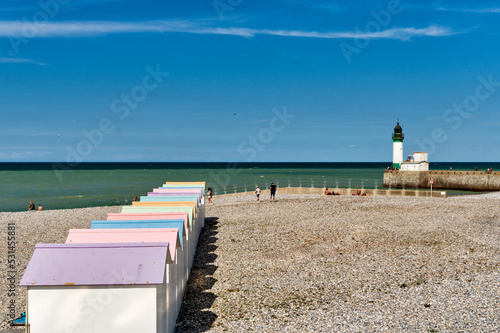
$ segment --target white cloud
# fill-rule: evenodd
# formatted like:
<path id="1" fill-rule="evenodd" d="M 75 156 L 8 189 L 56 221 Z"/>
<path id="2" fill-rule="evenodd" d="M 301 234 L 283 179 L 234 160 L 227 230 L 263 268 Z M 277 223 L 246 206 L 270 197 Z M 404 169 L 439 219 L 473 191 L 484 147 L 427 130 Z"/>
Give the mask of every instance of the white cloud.
<path id="1" fill-rule="evenodd" d="M 30 59 L 22 58 L 20 58 L 0 57 L 0 63 L 17 64 L 32 64 L 37 65 L 44 66 L 47 64 Z"/>
<path id="2" fill-rule="evenodd" d="M 266 34 L 284 36 L 316 38 L 337 39 L 363 38 L 364 39 L 388 39 L 409 40 L 414 37 L 419 37 L 428 36 L 435 37 L 452 35 L 457 33 L 445 27 L 434 26 L 430 26 L 425 28 L 395 28 L 373 32 L 362 33 L 353 31 L 345 32 L 322 32 L 292 31 L 282 30 L 278 31 L 264 30 L 260 33 Z"/>
<path id="3" fill-rule="evenodd" d="M 423 28 L 394 28 L 373 32 L 363 33 L 352 31 L 332 32 L 289 30 L 256 29 L 237 27 L 214 27 L 200 24 L 190 21 L 158 21 L 136 22 L 91 21 L 75 22 L 47 22 L 36 25 L 19 21 L 0 21 L 0 37 L 21 38 L 64 38 L 87 37 L 120 33 L 183 33 L 239 36 L 244 37 L 253 37 L 257 35 L 269 35 L 289 37 L 335 39 L 356 38 L 375 39 L 379 38 L 388 39 L 409 40 L 414 37 L 430 36 L 435 37 L 452 35 L 457 33 L 446 27 L 436 26 L 430 26 Z"/>
<path id="4" fill-rule="evenodd" d="M 439 7 L 435 9 L 438 11 L 458 12 L 463 13 L 476 13 L 480 14 L 487 13 L 500 13 L 500 8 L 459 8 L 443 7 Z"/>
<path id="5" fill-rule="evenodd" d="M 137 22 L 90 21 L 72 22 L 42 22 L 35 24 L 31 22 L 13 21 L 0 21 L 0 36 L 18 38 L 57 38 L 86 37 L 119 33 L 155 33 L 176 32 L 202 34 L 221 34 L 251 37 L 256 33 L 250 29 L 242 28 L 228 28 L 200 26 L 187 21 L 159 21 Z"/>

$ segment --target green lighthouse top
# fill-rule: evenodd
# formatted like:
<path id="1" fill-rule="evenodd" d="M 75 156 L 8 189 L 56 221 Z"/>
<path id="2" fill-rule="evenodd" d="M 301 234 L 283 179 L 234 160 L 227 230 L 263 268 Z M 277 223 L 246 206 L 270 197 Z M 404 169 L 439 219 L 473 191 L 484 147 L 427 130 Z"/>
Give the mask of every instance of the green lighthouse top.
<path id="1" fill-rule="evenodd" d="M 402 128 L 399 124 L 399 121 L 394 129 L 394 132 L 392 136 L 394 142 L 402 142 L 404 138 L 404 133 L 402 132 Z"/>

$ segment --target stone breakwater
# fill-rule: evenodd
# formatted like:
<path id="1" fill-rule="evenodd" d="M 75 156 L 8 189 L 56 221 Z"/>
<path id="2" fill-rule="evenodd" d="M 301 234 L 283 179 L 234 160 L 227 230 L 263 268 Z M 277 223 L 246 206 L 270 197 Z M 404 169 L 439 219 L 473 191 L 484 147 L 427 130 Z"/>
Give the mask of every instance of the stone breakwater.
<path id="1" fill-rule="evenodd" d="M 278 190 L 276 202 L 269 202 L 268 197 L 258 204 L 253 196 L 214 199 L 215 205 L 206 207 L 206 224 L 201 234 L 190 281 L 179 319 L 177 332 L 298 332 L 368 332 L 377 331 L 400 332 L 494 332 L 500 330 L 500 211 L 500 195 L 493 193 L 485 195 L 452 197 L 446 199 L 407 197 L 365 197 L 281 194 Z M 11 299 L 15 300 L 17 314 L 25 310 L 25 288 L 18 287 L 14 298 L 8 296 L 7 263 L 7 224 L 16 223 L 16 275 L 19 282 L 31 257 L 36 243 L 64 243 L 69 228 L 88 228 L 92 219 L 104 219 L 108 213 L 120 211 L 120 207 L 94 208 L 12 213 L 0 213 L 1 230 L 0 263 L 1 280 L 0 309 L 2 320 L 0 330 L 8 327 L 7 306 Z"/>
<path id="2" fill-rule="evenodd" d="M 488 171 L 445 171 L 441 170 L 423 171 L 413 171 L 388 170 L 384 171 L 383 184 L 384 187 L 400 188 L 404 187 L 409 188 L 430 188 L 430 180 L 433 180 L 433 189 L 449 189 L 479 191 L 500 191 L 500 172 Z"/>

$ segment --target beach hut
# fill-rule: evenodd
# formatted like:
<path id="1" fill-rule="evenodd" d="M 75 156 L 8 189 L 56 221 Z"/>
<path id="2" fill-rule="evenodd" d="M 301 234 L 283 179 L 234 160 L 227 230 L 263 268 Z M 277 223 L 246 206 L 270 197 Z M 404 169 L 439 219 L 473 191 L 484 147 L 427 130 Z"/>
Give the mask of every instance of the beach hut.
<path id="1" fill-rule="evenodd" d="M 165 206 L 139 205 L 135 205 L 131 206 L 122 206 L 121 213 L 153 213 L 176 212 L 187 212 L 189 215 L 190 226 L 191 231 L 195 230 L 195 225 L 197 226 L 196 229 L 200 229 L 203 224 L 204 220 L 204 215 L 200 214 L 193 214 L 193 206 L 185 206 L 169 205 Z"/>
<path id="2" fill-rule="evenodd" d="M 148 192 L 147 196 L 162 195 L 185 196 L 197 196 L 201 204 L 201 202 L 203 197 L 203 193 L 199 190 L 187 190 L 179 189 L 181 190 L 175 189 L 166 189 L 163 191 L 157 190 L 153 190 L 153 192 Z"/>
<path id="3" fill-rule="evenodd" d="M 189 237 L 190 251 L 193 255 L 189 267 L 191 268 L 199 237 L 200 232 L 204 222 L 204 216 L 201 212 L 193 217 L 193 206 L 132 206 L 122 206 L 122 213 L 154 213 L 177 212 L 188 212 L 191 218 L 190 219 L 192 222 L 189 229 Z"/>
<path id="4" fill-rule="evenodd" d="M 204 207 L 205 202 L 204 201 L 203 188 L 155 188 L 152 192 L 148 192 L 148 196 L 155 196 L 165 194 L 169 194 L 169 195 L 173 194 L 178 195 L 196 195 L 200 197 L 199 201 L 203 216 L 205 216 Z"/>
<path id="5" fill-rule="evenodd" d="M 132 207 L 136 206 L 140 207 L 145 206 L 163 206 L 178 207 L 176 206 L 183 207 L 191 207 L 193 216 L 196 216 L 197 210 L 197 206 L 198 208 L 196 201 L 170 201 L 164 200 L 166 201 L 140 201 L 132 202 Z"/>
<path id="6" fill-rule="evenodd" d="M 124 220 L 123 221 L 117 220 L 92 220 L 90 229 L 161 229 L 178 230 L 181 246 L 180 251 L 177 251 L 177 264 L 179 275 L 183 277 L 180 283 L 183 289 L 178 292 L 183 294 L 188 281 L 191 267 L 190 263 L 194 257 L 194 253 L 191 253 L 193 247 L 190 244 L 186 236 L 188 231 L 184 227 L 184 220 Z"/>
<path id="7" fill-rule="evenodd" d="M 151 193 L 172 193 L 193 195 L 199 195 L 202 200 L 204 196 L 203 189 L 204 188 L 168 188 L 162 187 L 164 188 L 154 188 Z"/>
<path id="8" fill-rule="evenodd" d="M 172 203 L 171 205 L 175 205 L 174 203 L 179 203 L 180 205 L 188 203 L 196 203 L 195 216 L 200 216 L 199 220 L 202 222 L 196 225 L 196 230 L 192 232 L 200 233 L 204 225 L 204 218 L 205 214 L 204 209 L 204 205 L 199 202 L 197 196 L 175 196 L 165 195 L 141 196 L 140 202 L 135 202 L 132 206 L 168 206 L 161 203 Z"/>
<path id="9" fill-rule="evenodd" d="M 157 188 L 158 189 L 153 189 L 153 192 L 159 190 L 163 190 L 167 189 L 172 190 L 193 190 L 200 191 L 202 194 L 202 196 L 205 192 L 205 186 L 203 185 L 172 185 L 164 184 L 164 185 Z"/>
<path id="10" fill-rule="evenodd" d="M 163 184 L 163 187 L 175 187 L 198 188 L 202 188 L 204 191 L 206 184 L 206 182 L 202 181 L 204 182 L 167 182 Z"/>
<path id="11" fill-rule="evenodd" d="M 167 219 L 173 218 L 176 219 L 184 219 L 186 225 L 190 228 L 193 223 L 192 217 L 192 213 L 182 210 L 176 209 L 172 211 L 154 212 L 141 211 L 131 212 L 123 212 L 124 209 L 122 207 L 122 213 L 108 213 L 107 218 L 109 220 L 134 220 Z M 132 207 L 131 205 L 126 207 Z"/>
<path id="12" fill-rule="evenodd" d="M 192 227 L 193 223 L 189 221 L 189 214 L 186 212 L 151 212 L 153 213 L 144 212 L 142 213 L 108 213 L 107 220 L 121 220 L 125 221 L 130 220 L 161 220 L 180 219 L 184 219 L 184 224 L 186 231 L 186 240 L 190 245 L 190 253 L 196 251 L 197 243 L 199 237 L 194 237 L 200 235 L 195 235 Z"/>
<path id="13" fill-rule="evenodd" d="M 167 281 L 171 280 L 168 264 L 173 263 L 167 243 L 103 243 L 99 244 L 38 244 L 22 278 L 20 285 L 27 287 L 27 308 L 26 325 L 30 333 L 76 332 L 83 333 L 104 333 L 167 332 L 172 325 L 169 321 L 167 310 L 167 298 L 168 290 Z"/>
<path id="14" fill-rule="evenodd" d="M 198 221 L 196 221 L 197 217 L 193 213 L 192 207 L 184 206 L 164 206 L 160 207 L 152 206 L 122 206 L 121 214 L 122 213 L 128 214 L 133 213 L 168 213 L 166 212 L 174 213 L 188 213 L 189 228 L 193 229 L 194 224 Z"/>
<path id="15" fill-rule="evenodd" d="M 161 186 L 156 188 L 155 189 L 154 187 L 153 192 L 164 191 L 168 191 L 177 192 L 182 191 L 180 192 L 195 193 L 201 193 L 202 197 L 204 196 L 204 187 L 200 186 L 183 187 L 181 186 Z"/>
<path id="16" fill-rule="evenodd" d="M 174 191 L 195 191 L 195 193 L 201 193 L 202 197 L 204 196 L 205 188 L 200 186 L 183 187 L 181 186 L 162 186 L 154 189 L 153 188 L 153 192 Z"/>
<path id="17" fill-rule="evenodd" d="M 184 195 L 184 193 L 192 195 L 198 195 L 201 197 L 200 201 L 203 211 L 202 213 L 204 217 L 204 194 L 205 188 L 203 183 L 203 186 L 197 185 L 192 185 L 191 187 L 171 186 L 172 185 L 155 188 L 154 188 L 152 193 L 179 193 L 183 195 Z M 182 191 L 181 193 L 178 191 Z"/>
<path id="18" fill-rule="evenodd" d="M 193 223 L 191 224 L 189 229 L 186 230 L 186 237 L 188 241 L 188 250 L 190 254 L 189 259 L 189 269 L 191 269 L 198 242 L 199 237 L 201 230 L 202 220 L 204 220 L 204 216 L 198 214 L 195 219 L 192 219 Z M 189 210 L 193 207 L 158 206 L 124 206 L 122 209 L 122 213 L 130 214 L 131 213 L 154 213 L 177 212 L 186 212 L 186 209 Z"/>
<path id="19" fill-rule="evenodd" d="M 185 227 L 188 228 L 192 223 L 189 218 L 189 212 L 160 212 L 158 213 L 108 213 L 107 220 L 153 220 L 176 219 L 183 219 Z"/>
<path id="20" fill-rule="evenodd" d="M 172 263 L 168 263 L 169 274 L 167 274 L 167 288 L 166 309 L 168 321 L 168 331 L 173 333 L 178 314 L 179 304 L 182 303 L 182 285 L 179 284 L 182 282 L 184 272 L 179 268 L 179 259 L 177 256 L 182 251 L 179 236 L 178 229 L 70 229 L 67 238 L 66 243 L 154 243 L 169 243 L 169 250 Z"/>
<path id="21" fill-rule="evenodd" d="M 184 219 L 184 227 L 188 233 L 186 233 L 187 241 L 190 241 L 189 237 L 192 232 L 192 222 L 190 222 L 188 212 L 165 212 L 149 213 L 145 212 L 143 213 L 108 213 L 107 220 L 124 220 L 122 221 L 131 220 L 159 220 Z"/>
<path id="22" fill-rule="evenodd" d="M 199 195 L 171 195 L 168 193 L 153 193 L 153 194 L 146 196 L 141 196 L 140 198 L 140 202 L 149 201 L 162 201 L 161 199 L 163 199 L 163 201 L 171 202 L 184 202 L 182 201 L 188 202 L 192 201 L 196 202 L 197 206 L 199 207 L 201 203 Z"/>

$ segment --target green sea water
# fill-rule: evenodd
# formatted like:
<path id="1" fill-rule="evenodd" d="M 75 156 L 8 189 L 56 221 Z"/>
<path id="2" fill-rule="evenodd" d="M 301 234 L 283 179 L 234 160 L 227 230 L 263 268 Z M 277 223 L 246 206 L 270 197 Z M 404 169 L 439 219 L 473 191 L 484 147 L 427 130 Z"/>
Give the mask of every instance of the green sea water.
<path id="1" fill-rule="evenodd" d="M 130 204 L 134 197 L 143 195 L 167 181 L 207 181 L 207 187 L 212 187 L 215 194 L 231 193 L 254 189 L 257 184 L 261 188 L 268 188 L 272 181 L 280 187 L 291 186 L 295 187 L 364 188 L 368 189 L 382 188 L 383 171 L 391 163 L 241 163 L 237 164 L 223 163 L 84 163 L 76 165 L 45 163 L 0 163 L 0 181 L 2 193 L 0 200 L 0 211 L 26 211 L 31 199 L 36 205 L 41 204 L 44 210 L 50 209 L 76 208 L 97 206 Z M 490 163 L 481 164 L 453 163 L 454 170 L 471 170 L 477 165 L 481 170 L 490 167 L 498 169 L 500 164 Z M 430 165 L 434 169 L 449 169 L 450 163 Z"/>

